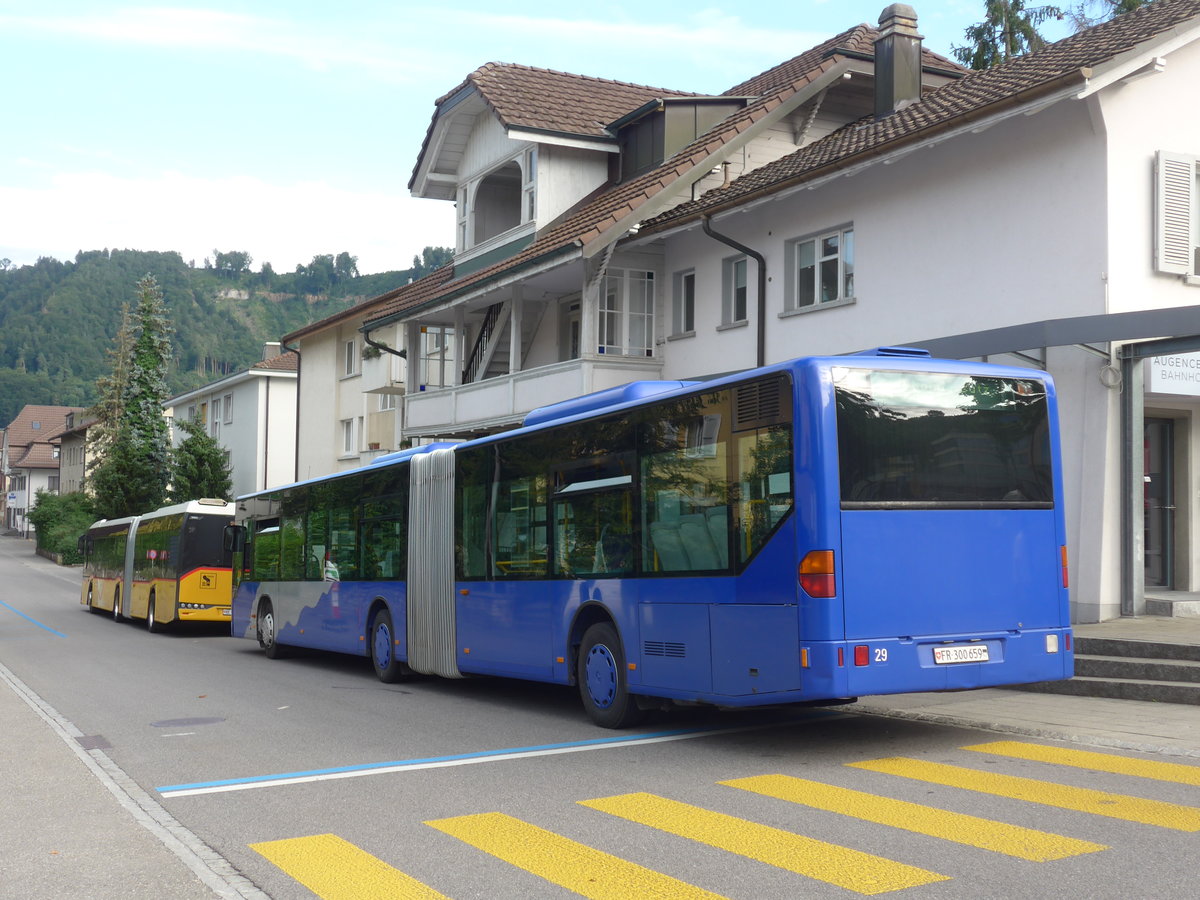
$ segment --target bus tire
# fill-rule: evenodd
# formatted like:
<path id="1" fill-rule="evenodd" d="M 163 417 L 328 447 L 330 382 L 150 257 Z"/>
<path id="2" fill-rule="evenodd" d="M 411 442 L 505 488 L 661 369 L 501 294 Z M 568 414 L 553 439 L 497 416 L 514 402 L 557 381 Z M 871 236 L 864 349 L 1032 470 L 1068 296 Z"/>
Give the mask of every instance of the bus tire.
<path id="1" fill-rule="evenodd" d="M 89 613 L 96 614 L 102 612 L 102 610 L 97 609 L 94 604 L 94 584 L 89 583 L 88 587 L 86 603 L 87 610 Z"/>
<path id="2" fill-rule="evenodd" d="M 259 609 L 257 621 L 257 639 L 265 654 L 268 659 L 278 659 L 287 655 L 283 645 L 279 644 L 277 638 L 277 626 L 272 607 L 270 601 L 263 601 Z"/>
<path id="3" fill-rule="evenodd" d="M 151 592 L 149 599 L 146 622 L 149 633 L 157 634 L 163 632 L 163 625 L 158 622 L 155 611 L 156 601 L 155 593 Z"/>
<path id="4" fill-rule="evenodd" d="M 390 684 L 406 681 L 412 670 L 396 656 L 395 635 L 392 617 L 385 607 L 379 610 L 372 620 L 370 632 L 370 653 L 375 672 L 381 682 Z"/>
<path id="5" fill-rule="evenodd" d="M 643 712 L 627 689 L 627 670 L 621 641 L 614 627 L 608 623 L 597 623 L 588 628 L 584 635 L 577 662 L 577 681 L 584 709 L 591 720 L 600 727 L 615 729 L 631 727 L 641 720 Z"/>
<path id="6" fill-rule="evenodd" d="M 120 587 L 118 586 L 114 594 L 112 613 L 112 618 L 114 622 L 121 622 L 123 618 L 120 611 L 121 605 Z"/>

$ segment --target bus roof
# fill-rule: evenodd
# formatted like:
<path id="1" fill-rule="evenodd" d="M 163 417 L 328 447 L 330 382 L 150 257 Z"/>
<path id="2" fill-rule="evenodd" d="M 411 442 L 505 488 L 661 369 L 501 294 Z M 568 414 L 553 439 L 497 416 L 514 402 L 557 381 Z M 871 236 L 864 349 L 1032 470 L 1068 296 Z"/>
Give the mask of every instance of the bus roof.
<path id="1" fill-rule="evenodd" d="M 236 510 L 234 503 L 220 499 L 206 499 L 190 500 L 182 503 L 166 506 L 140 516 L 143 520 L 176 514 L 198 514 L 227 516 L 232 518 L 235 514 Z"/>

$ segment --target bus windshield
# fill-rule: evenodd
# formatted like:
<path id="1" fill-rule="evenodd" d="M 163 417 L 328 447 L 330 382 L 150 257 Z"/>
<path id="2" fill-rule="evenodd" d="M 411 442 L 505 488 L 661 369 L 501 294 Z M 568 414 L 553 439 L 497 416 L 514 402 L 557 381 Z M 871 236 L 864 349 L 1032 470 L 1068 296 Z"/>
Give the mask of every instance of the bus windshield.
<path id="1" fill-rule="evenodd" d="M 837 367 L 833 370 L 837 415 L 842 508 L 1051 508 L 1054 502 L 1046 384 L 1042 380 L 912 371 L 887 371 Z"/>

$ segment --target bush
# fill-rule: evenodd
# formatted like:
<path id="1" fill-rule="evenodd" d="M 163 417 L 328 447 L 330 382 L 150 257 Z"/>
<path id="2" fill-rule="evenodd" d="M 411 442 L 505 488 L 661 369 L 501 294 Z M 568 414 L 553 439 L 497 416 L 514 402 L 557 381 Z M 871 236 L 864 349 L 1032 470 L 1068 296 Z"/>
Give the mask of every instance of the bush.
<path id="1" fill-rule="evenodd" d="M 36 495 L 36 504 L 27 514 L 27 518 L 36 530 L 36 544 L 39 550 L 60 554 L 64 564 L 77 564 L 83 561 L 77 548 L 78 538 L 84 534 L 96 518 L 91 499 L 84 493 L 55 494 L 39 490 Z"/>

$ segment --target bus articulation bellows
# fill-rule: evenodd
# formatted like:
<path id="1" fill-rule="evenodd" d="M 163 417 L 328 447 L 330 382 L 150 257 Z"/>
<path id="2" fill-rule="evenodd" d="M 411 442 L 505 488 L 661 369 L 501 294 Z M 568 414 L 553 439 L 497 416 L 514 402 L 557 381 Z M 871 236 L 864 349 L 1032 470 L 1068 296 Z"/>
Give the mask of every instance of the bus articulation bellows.
<path id="1" fill-rule="evenodd" d="M 861 695 L 962 689 L 1069 678 L 1073 672 L 1056 403 L 1052 379 L 1038 370 L 932 359 L 920 351 L 883 347 L 864 355 L 800 359 L 705 382 L 639 382 L 533 411 L 521 428 L 458 444 L 432 445 L 388 455 L 362 468 L 242 497 L 229 545 L 245 552 L 233 603 L 233 634 L 257 640 L 272 658 L 297 645 L 367 656 L 383 681 L 398 681 L 413 672 L 443 676 L 494 675 L 576 685 L 588 715 L 602 727 L 627 727 L 646 709 L 680 702 L 732 707 L 848 700 Z"/>
<path id="2" fill-rule="evenodd" d="M 144 620 L 152 633 L 171 623 L 230 621 L 232 586 L 232 556 L 224 547 L 224 531 L 234 521 L 234 504 L 220 499 L 201 499 L 164 507 L 143 515 L 95 522 L 80 539 L 80 549 L 84 557 L 81 603 L 92 611 L 111 614 L 114 619 L 132 618 Z"/>

